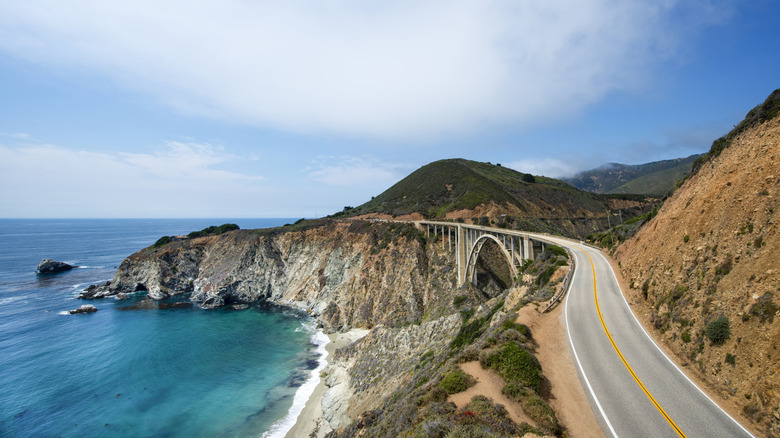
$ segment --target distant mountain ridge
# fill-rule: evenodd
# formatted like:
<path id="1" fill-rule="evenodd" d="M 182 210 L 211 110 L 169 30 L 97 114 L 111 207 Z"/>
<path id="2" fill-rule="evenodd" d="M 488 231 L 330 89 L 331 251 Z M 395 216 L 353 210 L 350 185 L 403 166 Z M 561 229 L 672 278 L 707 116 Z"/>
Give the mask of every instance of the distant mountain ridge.
<path id="1" fill-rule="evenodd" d="M 689 174 L 694 163 L 702 155 L 696 154 L 689 157 L 658 161 L 636 165 L 631 165 L 616 163 L 609 163 L 594 169 L 582 172 L 570 178 L 564 178 L 565 181 L 582 190 L 595 193 L 622 194 L 642 194 L 658 196 L 663 196 L 673 188 L 676 182 L 682 179 Z"/>

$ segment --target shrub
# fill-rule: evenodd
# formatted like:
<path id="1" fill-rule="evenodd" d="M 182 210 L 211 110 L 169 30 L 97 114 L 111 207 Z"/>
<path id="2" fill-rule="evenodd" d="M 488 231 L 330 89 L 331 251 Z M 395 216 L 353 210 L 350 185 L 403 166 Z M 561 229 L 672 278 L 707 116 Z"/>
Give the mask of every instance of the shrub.
<path id="1" fill-rule="evenodd" d="M 683 342 L 688 343 L 691 341 L 691 336 L 689 331 L 687 330 L 681 334 L 681 338 Z"/>
<path id="2" fill-rule="evenodd" d="M 554 255 L 568 258 L 568 254 L 564 248 L 560 247 L 561 246 L 551 245 L 546 247 L 544 251 Z"/>
<path id="3" fill-rule="evenodd" d="M 778 310 L 778 306 L 773 301 L 773 292 L 766 292 L 750 307 L 750 314 L 754 315 L 760 318 L 763 323 L 768 319 L 771 322 L 773 322 L 774 316 Z"/>
<path id="4" fill-rule="evenodd" d="M 448 394 L 452 394 L 464 391 L 475 383 L 474 379 L 459 368 L 455 368 L 445 375 L 439 384 L 440 387 L 445 390 Z"/>
<path id="5" fill-rule="evenodd" d="M 460 295 L 453 298 L 453 305 L 456 307 L 458 307 L 463 303 L 468 300 L 468 296 L 466 295 Z"/>
<path id="6" fill-rule="evenodd" d="M 155 242 L 152 246 L 153 248 L 157 248 L 165 245 L 173 241 L 173 238 L 170 236 L 163 236 Z"/>
<path id="7" fill-rule="evenodd" d="M 706 335 L 710 340 L 713 345 L 719 345 L 724 343 L 730 336 L 730 324 L 728 319 L 726 316 L 722 316 L 708 323 L 705 330 Z"/>
<path id="8" fill-rule="evenodd" d="M 726 356 L 724 362 L 731 365 L 731 366 L 735 366 L 735 362 L 736 356 L 731 354 L 732 353 L 726 353 Z"/>
<path id="9" fill-rule="evenodd" d="M 486 322 L 485 318 L 477 318 L 468 323 L 464 323 L 456 336 L 451 343 L 451 347 L 456 348 L 471 344 L 475 340 L 481 336 L 484 331 L 483 326 Z"/>
<path id="10" fill-rule="evenodd" d="M 189 238 L 194 238 L 220 234 L 239 229 L 239 226 L 235 224 L 224 224 L 219 226 L 210 226 L 199 231 L 193 231 L 186 236 Z"/>
<path id="11" fill-rule="evenodd" d="M 721 264 L 717 266 L 715 271 L 716 277 L 716 281 L 725 276 L 732 270 L 733 266 L 733 258 L 729 255 Z"/>
<path id="12" fill-rule="evenodd" d="M 691 237 L 687 234 L 685 234 L 683 239 L 685 243 L 688 243 L 690 238 Z"/>
<path id="13" fill-rule="evenodd" d="M 489 355 L 486 359 L 486 366 L 496 370 L 506 382 L 519 382 L 532 389 L 538 393 L 541 389 L 542 377 L 541 367 L 537 359 L 530 353 L 515 342 L 506 342 L 496 351 Z"/>
<path id="14" fill-rule="evenodd" d="M 502 325 L 502 330 L 508 330 L 512 329 L 517 331 L 520 334 L 524 336 L 530 336 L 530 329 L 524 324 L 518 323 L 510 319 L 505 320 Z"/>

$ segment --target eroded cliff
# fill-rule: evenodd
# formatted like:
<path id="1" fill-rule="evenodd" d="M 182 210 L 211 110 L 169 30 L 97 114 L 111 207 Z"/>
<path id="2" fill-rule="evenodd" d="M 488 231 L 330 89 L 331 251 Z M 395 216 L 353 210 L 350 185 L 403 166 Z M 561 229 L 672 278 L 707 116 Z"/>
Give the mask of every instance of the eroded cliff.
<path id="1" fill-rule="evenodd" d="M 82 294 L 82 298 L 96 298 L 147 289 L 150 298 L 159 300 L 176 295 L 187 294 L 193 302 L 209 307 L 266 300 L 306 310 L 319 317 L 329 332 L 354 328 L 369 328 L 378 324 L 395 325 L 422 321 L 428 309 L 439 308 L 448 298 L 440 292 L 455 289 L 456 277 L 451 263 L 443 263 L 439 258 L 452 256 L 427 247 L 423 236 L 410 225 L 356 221 L 324 221 L 305 230 L 286 232 L 282 230 L 239 230 L 219 235 L 176 241 L 158 248 L 150 247 L 135 253 L 123 261 L 112 280 L 106 284 L 89 288 Z"/>

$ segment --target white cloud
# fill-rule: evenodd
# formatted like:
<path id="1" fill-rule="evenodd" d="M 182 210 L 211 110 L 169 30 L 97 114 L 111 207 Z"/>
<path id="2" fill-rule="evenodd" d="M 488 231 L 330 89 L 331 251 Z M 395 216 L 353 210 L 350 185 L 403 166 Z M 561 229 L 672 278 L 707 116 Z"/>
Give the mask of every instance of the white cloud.
<path id="1" fill-rule="evenodd" d="M 264 215 L 262 199 L 270 191 L 258 183 L 263 178 L 221 170 L 214 166 L 236 158 L 222 152 L 221 148 L 205 144 L 171 142 L 154 153 L 98 153 L 61 147 L 55 145 L 26 142 L 9 146 L 0 144 L 0 208 L 4 216 L 19 217 L 243 217 Z"/>
<path id="2" fill-rule="evenodd" d="M 651 73 L 650 67 L 674 53 L 679 42 L 719 17 L 724 5 L 714 8 L 705 0 L 695 2 L 630 0 L 534 1 L 499 0 L 480 2 L 464 0 L 440 0 L 391 2 L 346 0 L 319 2 L 137 0 L 132 2 L 28 0 L 0 2 L 0 51 L 73 74 L 97 73 L 132 90 L 139 90 L 183 111 L 298 132 L 322 132 L 388 139 L 458 135 L 478 129 L 505 124 L 526 124 L 564 117 L 594 103 L 610 92 L 637 89 Z"/>
<path id="3" fill-rule="evenodd" d="M 311 179 L 335 187 L 360 187 L 365 190 L 384 191 L 405 175 L 399 174 L 399 170 L 409 167 L 366 158 L 344 156 L 342 157 L 319 157 L 307 170 Z"/>
<path id="4" fill-rule="evenodd" d="M 507 166 L 521 172 L 550 177 L 555 178 L 565 177 L 574 175 L 578 171 L 585 170 L 575 166 L 570 163 L 557 159 L 549 158 L 541 159 L 524 159 L 511 162 Z"/>

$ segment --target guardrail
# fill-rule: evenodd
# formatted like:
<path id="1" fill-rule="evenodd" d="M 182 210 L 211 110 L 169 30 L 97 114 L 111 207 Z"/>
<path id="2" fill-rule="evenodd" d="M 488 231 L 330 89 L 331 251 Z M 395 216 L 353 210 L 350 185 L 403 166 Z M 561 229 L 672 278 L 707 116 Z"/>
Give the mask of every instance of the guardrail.
<path id="1" fill-rule="evenodd" d="M 542 311 L 543 314 L 549 311 L 557 305 L 562 299 L 568 291 L 571 285 L 571 280 L 575 271 L 576 265 L 575 259 L 573 254 L 567 249 L 566 250 L 571 261 L 570 264 L 570 269 L 566 276 L 562 289 L 549 301 L 546 306 Z"/>

